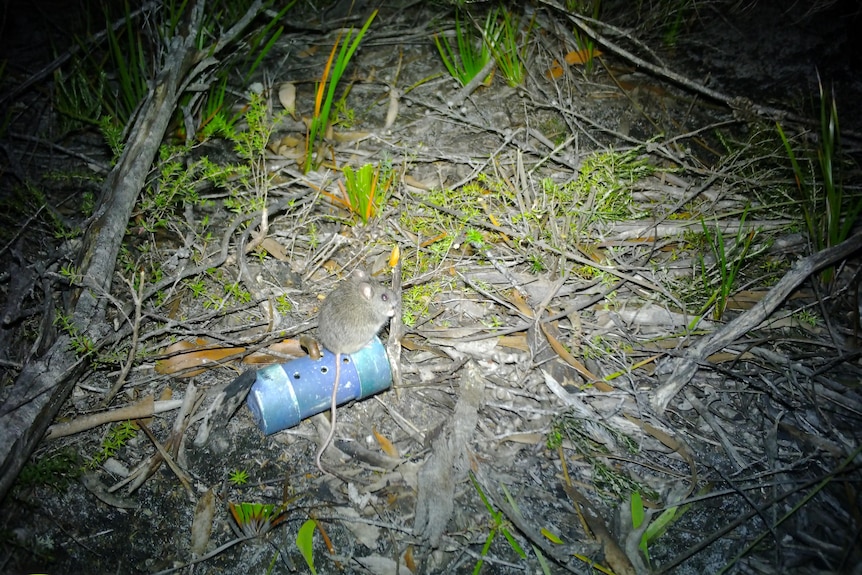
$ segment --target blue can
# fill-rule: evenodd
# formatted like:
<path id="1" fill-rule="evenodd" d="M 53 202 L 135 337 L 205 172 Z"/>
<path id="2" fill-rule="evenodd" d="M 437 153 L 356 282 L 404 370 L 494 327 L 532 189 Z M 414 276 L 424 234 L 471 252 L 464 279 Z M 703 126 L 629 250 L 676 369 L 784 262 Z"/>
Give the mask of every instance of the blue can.
<path id="1" fill-rule="evenodd" d="M 304 419 L 330 408 L 332 392 L 335 381 L 335 355 L 325 348 L 320 359 L 314 360 L 307 356 L 282 364 L 272 365 L 258 371 L 247 399 L 247 404 L 259 428 L 267 435 L 295 426 Z M 380 338 L 376 337 L 367 346 L 352 354 L 342 354 L 339 384 L 336 397 L 336 405 L 365 398 L 389 388 L 392 382 L 392 370 Z"/>

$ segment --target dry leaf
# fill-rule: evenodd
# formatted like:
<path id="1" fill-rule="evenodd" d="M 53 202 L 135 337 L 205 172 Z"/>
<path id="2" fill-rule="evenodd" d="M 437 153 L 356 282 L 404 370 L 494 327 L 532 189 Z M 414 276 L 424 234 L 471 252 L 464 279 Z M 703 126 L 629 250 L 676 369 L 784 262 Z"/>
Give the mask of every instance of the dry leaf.
<path id="1" fill-rule="evenodd" d="M 597 263 L 604 263 L 607 259 L 604 254 L 604 250 L 603 250 L 591 245 L 581 244 L 577 244 L 578 250 L 593 261 Z"/>
<path id="2" fill-rule="evenodd" d="M 400 458 L 400 454 L 398 450 L 390 440 L 378 432 L 374 426 L 371 431 L 384 453 L 389 456 L 395 458 Z"/>
<path id="3" fill-rule="evenodd" d="M 267 237 L 261 242 L 260 247 L 266 250 L 267 253 L 280 261 L 288 261 L 288 256 L 282 245 L 274 239 Z"/>
<path id="4" fill-rule="evenodd" d="M 588 63 L 593 59 L 602 55 L 601 51 L 594 49 L 584 49 L 568 52 L 565 56 L 566 63 L 570 65 L 582 65 Z"/>
<path id="5" fill-rule="evenodd" d="M 199 337 L 195 342 L 182 341 L 171 345 L 165 350 L 166 354 L 190 350 L 185 353 L 180 353 L 166 359 L 157 361 L 155 369 L 157 373 L 164 375 L 172 375 L 183 372 L 180 377 L 192 377 L 200 374 L 206 369 L 222 365 L 222 360 L 228 357 L 242 354 L 246 349 L 239 347 L 233 348 L 219 347 L 205 348 L 211 343 Z"/>
<path id="6" fill-rule="evenodd" d="M 197 503 L 195 510 L 193 522 L 191 530 L 191 549 L 192 553 L 198 556 L 203 555 L 209 542 L 212 529 L 215 512 L 215 497 L 211 488 L 201 498 Z"/>
<path id="7" fill-rule="evenodd" d="M 500 336 L 497 340 L 498 345 L 507 347 L 523 351 L 529 351 L 529 346 L 527 342 L 527 337 L 525 333 L 519 333 L 521 334 L 506 336 Z"/>
<path id="8" fill-rule="evenodd" d="M 601 380 L 593 374 L 580 362 L 570 354 L 554 335 L 552 335 L 551 330 L 547 323 L 541 323 L 541 328 L 553 350 L 564 360 L 596 387 L 596 389 L 607 392 L 614 390 L 611 386 Z"/>
<path id="9" fill-rule="evenodd" d="M 423 248 L 433 244 L 443 239 L 448 237 L 448 233 L 444 232 L 424 241 L 419 246 Z"/>
<path id="10" fill-rule="evenodd" d="M 299 58 L 306 58 L 315 55 L 319 49 L 319 45 L 314 44 L 310 46 L 306 49 L 299 52 L 298 55 Z"/>
<path id="11" fill-rule="evenodd" d="M 278 96 L 280 102 L 284 109 L 290 113 L 295 119 L 296 92 L 296 88 L 294 84 L 289 82 L 285 82 L 279 87 Z"/>
<path id="12" fill-rule="evenodd" d="M 416 188 L 420 190 L 427 191 L 433 189 L 433 184 L 427 184 L 417 179 L 409 174 L 405 174 L 402 179 L 404 184 L 413 188 Z"/>
<path id="13" fill-rule="evenodd" d="M 413 557 L 413 547 L 414 546 L 410 545 L 405 552 L 403 558 L 405 566 L 412 572 L 416 573 L 418 567 Z"/>
<path id="14" fill-rule="evenodd" d="M 372 134 L 369 132 L 340 132 L 329 134 L 328 131 L 327 139 L 333 139 L 338 143 L 348 143 L 366 139 Z"/>
<path id="15" fill-rule="evenodd" d="M 563 60 L 569 65 L 583 65 L 588 63 L 593 59 L 602 55 L 601 51 L 594 49 L 585 49 L 567 52 Z M 546 76 L 553 81 L 559 78 L 564 74 L 564 69 L 556 58 L 546 72 Z"/>
<path id="16" fill-rule="evenodd" d="M 525 316 L 529 318 L 534 318 L 534 313 L 531 307 L 527 303 L 522 294 L 517 290 L 512 290 L 509 298 L 511 303 Z"/>
<path id="17" fill-rule="evenodd" d="M 384 125 L 384 129 L 390 128 L 394 123 L 397 118 L 399 107 L 399 102 L 400 92 L 393 87 L 391 87 L 389 92 L 389 104 Z"/>
<path id="18" fill-rule="evenodd" d="M 743 290 L 734 294 L 728 298 L 726 306 L 728 310 L 746 310 L 752 307 L 769 293 L 768 290 Z"/>
<path id="19" fill-rule="evenodd" d="M 289 356 L 295 358 L 305 355 L 301 340 L 291 339 L 286 339 L 271 345 L 263 350 L 251 353 L 243 359 L 243 364 L 262 364 L 283 363 L 287 361 L 284 357 L 273 356 L 271 352 L 277 353 L 283 356 Z"/>
<path id="20" fill-rule="evenodd" d="M 550 67 L 546 72 L 546 76 L 551 80 L 555 80 L 559 78 L 564 74 L 564 70 L 557 60 L 554 60 Z"/>

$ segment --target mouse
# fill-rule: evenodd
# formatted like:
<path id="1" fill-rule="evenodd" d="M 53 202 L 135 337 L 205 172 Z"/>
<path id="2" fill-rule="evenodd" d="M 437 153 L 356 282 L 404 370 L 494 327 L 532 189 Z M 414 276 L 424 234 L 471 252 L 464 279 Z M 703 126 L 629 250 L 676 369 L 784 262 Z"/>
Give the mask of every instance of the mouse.
<path id="1" fill-rule="evenodd" d="M 335 355 L 335 380 L 333 386 L 331 404 L 331 424 L 328 436 L 316 454 L 316 464 L 322 473 L 330 473 L 322 465 L 321 457 L 333 440 L 336 424 L 336 397 L 339 383 L 341 359 L 342 355 L 355 353 L 370 343 L 379 330 L 395 315 L 399 299 L 394 292 L 372 280 L 365 271 L 357 270 L 348 278 L 335 287 L 325 299 L 321 305 L 318 317 L 318 338 L 323 347 Z"/>

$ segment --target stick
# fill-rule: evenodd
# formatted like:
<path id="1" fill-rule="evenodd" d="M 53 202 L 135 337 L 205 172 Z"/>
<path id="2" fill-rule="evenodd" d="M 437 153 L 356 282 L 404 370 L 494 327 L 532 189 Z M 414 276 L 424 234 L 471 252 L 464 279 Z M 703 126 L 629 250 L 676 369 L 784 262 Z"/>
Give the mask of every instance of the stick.
<path id="1" fill-rule="evenodd" d="M 56 424 L 49 426 L 45 439 L 50 440 L 75 434 L 111 422 L 149 418 L 156 414 L 179 408 L 182 404 L 183 400 L 154 401 L 153 396 L 149 397 L 137 403 L 123 407 L 93 414 L 64 423 Z"/>
<path id="2" fill-rule="evenodd" d="M 650 397 L 650 402 L 654 410 L 659 414 L 663 413 L 671 399 L 691 380 L 706 357 L 731 344 L 741 336 L 754 329 L 769 317 L 800 284 L 813 274 L 848 257 L 862 248 L 862 231 L 837 245 L 813 254 L 796 262 L 788 273 L 754 306 L 709 336 L 705 337 L 692 347 L 681 357 L 670 360 L 673 371 L 667 379 Z"/>

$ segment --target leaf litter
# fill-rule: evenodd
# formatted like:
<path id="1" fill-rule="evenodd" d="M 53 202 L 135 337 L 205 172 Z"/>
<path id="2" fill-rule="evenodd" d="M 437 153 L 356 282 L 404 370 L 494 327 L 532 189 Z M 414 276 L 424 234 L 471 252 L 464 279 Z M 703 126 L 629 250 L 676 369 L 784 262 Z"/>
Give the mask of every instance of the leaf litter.
<path id="1" fill-rule="evenodd" d="M 296 158 L 269 155 L 266 167 L 281 179 L 269 192 L 317 198 L 312 204 L 282 201 L 269 217 L 267 240 L 278 242 L 288 259 L 237 253 L 219 266 L 235 278 L 242 259 L 255 301 L 214 311 L 182 290 L 184 310 L 174 318 L 154 317 L 144 345 L 165 355 L 140 360 L 108 412 L 133 405 L 143 433 L 121 443 L 108 464 L 59 490 L 43 483 L 21 484 L 5 505 L 18 512 L 7 526 L 21 544 L 7 559 L 15 571 L 30 565 L 67 572 L 170 572 L 203 557 L 197 568 L 235 573 L 294 570 L 305 562 L 322 572 L 427 573 L 468 571 L 482 560 L 484 572 L 587 572 L 593 561 L 619 573 L 748 571 L 779 572 L 791 564 L 840 572 L 859 562 L 853 532 L 860 401 L 858 390 L 858 305 L 851 305 L 858 279 L 858 234 L 840 247 L 810 256 L 792 228 L 799 220 L 779 197 L 791 182 L 749 170 L 782 152 L 778 140 L 765 150 L 764 122 L 741 123 L 728 111 L 686 102 L 687 93 L 657 77 L 639 76 L 613 48 L 601 50 L 606 72 L 587 75 L 556 63 L 575 51 L 553 51 L 534 33 L 526 87 L 514 91 L 498 78 L 449 108 L 446 97 L 458 90 L 435 57 L 432 42 L 403 42 L 404 55 L 375 43 L 405 24 L 382 10 L 358 57 L 350 97 L 368 137 L 327 143 L 336 166 L 388 161 L 406 184 L 391 192 L 378 215 L 361 226 L 349 212 L 320 198 L 340 196 L 337 173 L 300 173 Z M 321 416 L 265 438 L 242 403 L 223 395 L 252 353 L 297 353 L 306 345 L 318 299 L 342 272 L 361 262 L 378 271 L 391 269 L 403 284 L 405 325 L 392 324 L 400 351 L 395 388 L 342 409 L 334 465 L 349 481 L 318 475 L 312 457 L 327 428 Z M 728 305 L 726 318 L 700 317 L 720 262 L 704 242 L 703 221 L 728 239 L 756 231 L 756 242 L 731 299 L 751 298 L 749 306 Z M 274 53 L 271 73 L 296 114 L 310 112 L 314 86 L 298 81 L 305 73 Z M 94 411 L 112 375 L 96 369 L 65 406 L 62 418 L 75 421 Z M 46 459 L 68 446 L 91 455 L 107 436 L 101 420 L 93 430 L 44 441 L 36 457 Z M 680 510 L 643 552 L 642 535 L 651 521 L 671 508 Z M 820 268 L 838 263 L 842 272 L 828 287 L 809 282 Z M 612 177 L 606 181 L 581 168 L 598 153 Z M 297 304 L 282 314 L 272 314 L 274 297 L 286 291 Z M 631 524 L 633 494 L 645 506 L 643 528 Z M 732 137 L 741 143 L 739 156 L 715 151 Z M 248 471 L 247 484 L 229 482 L 233 469 Z M 303 526 L 313 548 L 301 551 L 297 538 Z M 184 400 L 152 401 L 169 389 Z M 299 32 L 278 48 L 311 40 Z M 394 122 L 390 97 L 401 97 Z M 195 368 L 191 382 L 176 376 Z M 223 233 L 238 233 L 223 220 Z"/>

